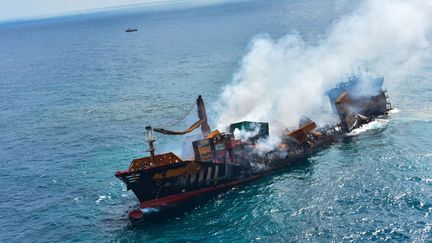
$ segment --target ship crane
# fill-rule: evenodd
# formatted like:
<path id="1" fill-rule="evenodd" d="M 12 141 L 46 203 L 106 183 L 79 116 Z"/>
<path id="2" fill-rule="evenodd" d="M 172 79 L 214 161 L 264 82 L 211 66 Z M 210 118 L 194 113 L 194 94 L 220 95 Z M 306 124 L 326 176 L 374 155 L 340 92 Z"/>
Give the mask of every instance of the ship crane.
<path id="1" fill-rule="evenodd" d="M 154 155 L 155 149 L 153 144 L 156 139 L 153 135 L 153 131 L 156 132 L 163 134 L 170 135 L 183 135 L 189 133 L 193 131 L 199 127 L 201 127 L 201 130 L 203 137 L 207 137 L 210 134 L 211 130 L 208 121 L 204 102 L 201 95 L 199 95 L 196 101 L 198 116 L 199 120 L 192 124 L 190 127 L 183 131 L 175 131 L 169 130 L 162 128 L 152 128 L 151 126 L 147 126 L 146 129 L 147 133 L 146 138 L 146 140 L 149 144 L 149 150 L 152 158 Z"/>

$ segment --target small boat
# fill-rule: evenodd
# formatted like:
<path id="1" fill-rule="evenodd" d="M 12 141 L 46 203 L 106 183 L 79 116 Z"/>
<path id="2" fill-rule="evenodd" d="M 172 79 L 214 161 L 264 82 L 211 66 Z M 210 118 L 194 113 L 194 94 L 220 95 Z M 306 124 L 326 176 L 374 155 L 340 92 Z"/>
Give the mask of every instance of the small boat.
<path id="1" fill-rule="evenodd" d="M 126 32 L 134 32 L 139 30 L 136 28 L 129 28 L 124 31 Z"/>

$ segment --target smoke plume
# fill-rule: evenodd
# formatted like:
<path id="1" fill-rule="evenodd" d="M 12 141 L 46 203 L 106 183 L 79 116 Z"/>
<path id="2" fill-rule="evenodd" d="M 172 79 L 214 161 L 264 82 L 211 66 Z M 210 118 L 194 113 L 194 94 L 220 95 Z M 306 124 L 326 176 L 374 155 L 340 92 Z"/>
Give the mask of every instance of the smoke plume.
<path id="1" fill-rule="evenodd" d="M 403 79 L 404 75 L 413 71 L 420 66 L 425 57 L 430 54 L 430 42 L 432 38 L 432 1 L 426 0 L 395 0 L 379 1 L 369 0 L 360 4 L 357 10 L 348 16 L 343 17 L 331 27 L 326 38 L 315 45 L 308 44 L 298 35 L 288 35 L 280 39 L 274 40 L 267 36 L 257 38 L 252 41 L 250 51 L 243 59 L 238 72 L 234 75 L 233 82 L 225 87 L 218 105 L 220 109 L 217 124 L 219 129 L 224 130 L 231 123 L 245 120 L 270 122 L 271 134 L 276 135 L 285 127 L 297 127 L 298 121 L 302 115 L 310 115 L 312 119 L 319 119 L 317 114 L 310 114 L 324 102 L 329 102 L 324 97 L 325 90 L 333 87 L 342 79 L 348 75 L 354 74 L 362 67 L 385 77 L 387 83 Z"/>

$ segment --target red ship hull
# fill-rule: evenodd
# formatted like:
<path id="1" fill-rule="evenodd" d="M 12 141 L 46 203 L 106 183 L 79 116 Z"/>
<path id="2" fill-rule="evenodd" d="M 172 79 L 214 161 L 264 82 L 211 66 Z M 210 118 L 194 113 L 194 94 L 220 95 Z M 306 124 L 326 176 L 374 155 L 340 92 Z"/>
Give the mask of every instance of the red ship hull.
<path id="1" fill-rule="evenodd" d="M 129 217 L 131 221 L 136 222 L 140 221 L 144 218 L 146 209 L 151 208 L 156 208 L 160 209 L 172 207 L 177 205 L 191 200 L 199 196 L 207 195 L 213 192 L 217 192 L 234 187 L 239 185 L 250 181 L 255 180 L 265 175 L 265 173 L 261 173 L 250 177 L 218 185 L 212 187 L 208 187 L 196 190 L 168 196 L 161 198 L 141 202 L 139 208 L 134 210 L 129 213 Z"/>

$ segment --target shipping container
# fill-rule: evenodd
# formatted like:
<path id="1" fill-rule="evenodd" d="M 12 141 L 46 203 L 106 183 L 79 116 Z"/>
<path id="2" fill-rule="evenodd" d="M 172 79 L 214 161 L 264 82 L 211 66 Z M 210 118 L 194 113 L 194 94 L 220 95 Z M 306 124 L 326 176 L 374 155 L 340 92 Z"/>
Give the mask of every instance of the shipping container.
<path id="1" fill-rule="evenodd" d="M 244 131 L 251 136 L 245 139 L 247 140 L 254 143 L 258 140 L 261 139 L 266 139 L 269 135 L 269 124 L 265 122 L 259 122 L 241 121 L 243 122 L 234 123 L 229 126 L 229 132 L 232 133 L 237 129 L 240 131 Z"/>
<path id="2" fill-rule="evenodd" d="M 195 156 L 195 159 L 200 161 L 207 162 L 211 161 L 212 159 L 212 151 L 210 141 L 209 139 L 201 139 L 203 140 L 199 140 L 192 142 Z"/>
<path id="3" fill-rule="evenodd" d="M 227 133 L 211 133 L 213 134 L 206 139 L 198 140 L 192 143 L 195 155 L 195 159 L 201 161 L 205 162 L 224 163 L 228 162 L 228 154 L 227 145 L 229 141 L 233 139 L 234 135 Z"/>

